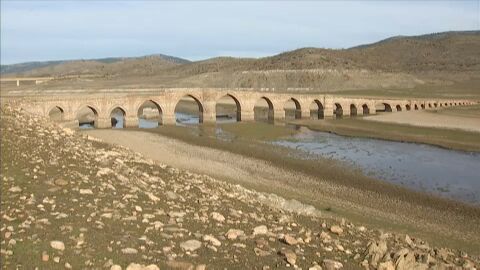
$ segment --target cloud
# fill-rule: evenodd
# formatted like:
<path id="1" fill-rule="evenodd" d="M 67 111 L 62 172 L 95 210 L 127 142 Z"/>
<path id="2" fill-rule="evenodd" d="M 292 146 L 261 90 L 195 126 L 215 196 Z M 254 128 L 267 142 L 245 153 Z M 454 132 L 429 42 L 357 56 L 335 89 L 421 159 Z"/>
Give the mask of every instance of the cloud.
<path id="1" fill-rule="evenodd" d="M 43 1 L 1 1 L 1 51 L 2 63 L 38 60 L 88 58 L 139 55 L 154 53 L 162 53 L 193 59 L 223 55 L 258 57 L 307 46 L 334 48 L 344 48 L 375 41 L 395 35 L 411 35 L 452 30 L 471 30 L 478 26 L 479 15 L 476 2 L 470 1 L 440 2 L 428 1 L 370 1 L 347 1 L 343 2 L 325 1 L 242 1 L 212 2 L 188 1 L 169 2 L 159 1 L 132 2 L 124 1 L 87 1 L 83 2 Z"/>

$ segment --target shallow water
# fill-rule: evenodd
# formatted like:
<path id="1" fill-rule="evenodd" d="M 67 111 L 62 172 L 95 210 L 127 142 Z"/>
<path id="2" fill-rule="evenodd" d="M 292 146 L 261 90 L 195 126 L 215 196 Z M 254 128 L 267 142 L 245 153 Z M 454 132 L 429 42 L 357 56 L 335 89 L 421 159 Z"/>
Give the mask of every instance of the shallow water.
<path id="1" fill-rule="evenodd" d="M 439 195 L 473 204 L 480 205 L 480 154 L 443 149 L 438 147 L 421 144 L 394 142 L 384 140 L 346 137 L 324 132 L 313 131 L 306 128 L 301 128 L 301 132 L 289 138 L 272 142 L 275 144 L 299 150 L 309 154 L 301 158 L 316 158 L 320 156 L 342 161 L 360 168 L 364 173 L 386 181 L 420 191 Z"/>

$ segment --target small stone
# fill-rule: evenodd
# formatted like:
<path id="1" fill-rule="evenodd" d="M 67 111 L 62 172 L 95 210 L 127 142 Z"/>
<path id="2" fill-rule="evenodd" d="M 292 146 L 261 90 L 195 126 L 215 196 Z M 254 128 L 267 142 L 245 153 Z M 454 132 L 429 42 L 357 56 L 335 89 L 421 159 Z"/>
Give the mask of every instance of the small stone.
<path id="1" fill-rule="evenodd" d="M 377 270 L 395 270 L 395 267 L 392 261 L 386 261 L 388 262 L 383 262 L 378 264 Z"/>
<path id="2" fill-rule="evenodd" d="M 221 214 L 216 212 L 212 212 L 210 216 L 213 217 L 211 218 L 218 222 L 223 222 L 225 221 L 225 217 Z"/>
<path id="3" fill-rule="evenodd" d="M 65 246 L 63 242 L 59 241 L 51 241 L 50 244 L 50 246 L 54 249 L 63 251 L 64 249 L 65 251 Z"/>
<path id="4" fill-rule="evenodd" d="M 308 270 L 322 270 L 322 267 L 318 265 L 314 265 L 310 267 L 309 266 Z"/>
<path id="5" fill-rule="evenodd" d="M 414 247 L 414 244 L 412 240 L 407 233 L 405 236 L 405 241 L 410 247 Z"/>
<path id="6" fill-rule="evenodd" d="M 267 226 L 263 225 L 261 225 L 256 227 L 255 227 L 253 231 L 253 234 L 254 236 L 259 235 L 264 235 L 268 233 L 268 229 Z"/>
<path id="7" fill-rule="evenodd" d="M 288 250 L 283 250 L 280 252 L 284 257 L 287 262 L 292 265 L 295 265 L 296 263 L 297 256 L 296 255 L 293 251 L 286 249 Z"/>
<path id="8" fill-rule="evenodd" d="M 193 239 L 181 243 L 180 246 L 180 247 L 186 251 L 194 251 L 198 249 L 202 246 L 202 243 L 200 241 Z"/>
<path id="9" fill-rule="evenodd" d="M 243 230 L 235 229 L 229 229 L 225 235 L 229 240 L 234 240 L 238 238 L 239 236 L 243 236 L 244 235 L 244 231 Z"/>
<path id="10" fill-rule="evenodd" d="M 145 267 L 144 268 L 143 270 L 160 270 L 160 269 L 157 265 L 153 264 L 151 264 Z"/>
<path id="11" fill-rule="evenodd" d="M 48 262 L 49 260 L 49 256 L 45 251 L 43 252 L 42 253 L 42 261 L 44 262 Z"/>
<path id="12" fill-rule="evenodd" d="M 121 250 L 123 254 L 136 254 L 138 253 L 137 249 L 133 248 L 125 248 Z"/>
<path id="13" fill-rule="evenodd" d="M 112 265 L 110 269 L 111 270 L 122 270 L 122 267 L 119 265 Z"/>
<path id="14" fill-rule="evenodd" d="M 322 263 L 324 268 L 327 270 L 334 270 L 341 269 L 343 268 L 343 264 L 337 261 L 332 260 L 328 259 L 324 259 Z"/>
<path id="15" fill-rule="evenodd" d="M 196 266 L 195 269 L 196 270 L 206 270 L 206 265 L 204 264 L 200 264 Z"/>
<path id="16" fill-rule="evenodd" d="M 136 263 L 130 263 L 126 268 L 126 270 L 143 270 L 144 268 L 144 266 Z"/>
<path id="17" fill-rule="evenodd" d="M 17 193 L 22 191 L 22 189 L 20 187 L 16 186 L 12 187 L 7 191 L 14 193 Z"/>
<path id="18" fill-rule="evenodd" d="M 293 237 L 287 234 L 285 236 L 284 234 L 282 241 L 283 239 L 283 242 L 289 245 L 297 245 L 298 243 L 298 241 Z"/>
<path id="19" fill-rule="evenodd" d="M 58 178 L 54 180 L 54 184 L 58 186 L 64 186 L 68 185 L 69 182 L 65 180 L 62 178 Z"/>
<path id="20" fill-rule="evenodd" d="M 64 265 L 65 268 L 68 269 L 72 269 L 72 267 L 70 263 L 66 262 Z"/>
<path id="21" fill-rule="evenodd" d="M 85 195 L 93 195 L 93 193 L 91 189 L 81 189 L 79 190 L 80 194 Z"/>
<path id="22" fill-rule="evenodd" d="M 142 212 L 143 210 L 140 206 L 136 205 L 138 206 L 135 206 L 135 210 L 138 212 Z"/>
<path id="23" fill-rule="evenodd" d="M 53 260 L 55 263 L 59 263 L 60 261 L 60 257 L 57 256 L 53 258 Z"/>
<path id="24" fill-rule="evenodd" d="M 216 238 L 212 235 L 205 235 L 204 237 L 203 235 L 203 240 L 208 242 L 214 246 L 221 246 L 221 242 Z"/>
<path id="25" fill-rule="evenodd" d="M 331 232 L 336 234 L 339 235 L 343 233 L 343 229 L 339 226 L 338 225 L 335 225 L 331 226 L 330 230 Z"/>

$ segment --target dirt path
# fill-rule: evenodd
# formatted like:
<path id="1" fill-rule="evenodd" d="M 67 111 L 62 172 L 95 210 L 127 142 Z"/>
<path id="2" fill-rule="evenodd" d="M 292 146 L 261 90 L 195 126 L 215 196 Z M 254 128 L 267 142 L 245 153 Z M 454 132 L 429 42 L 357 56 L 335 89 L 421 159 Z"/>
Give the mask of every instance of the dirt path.
<path id="1" fill-rule="evenodd" d="M 480 118 L 463 117 L 459 116 L 441 114 L 441 115 L 435 113 L 423 111 L 405 111 L 407 112 L 390 113 L 386 113 L 364 117 L 365 120 L 384 122 L 390 122 L 402 124 L 406 124 L 416 126 L 431 127 L 455 129 L 470 131 L 480 132 Z"/>

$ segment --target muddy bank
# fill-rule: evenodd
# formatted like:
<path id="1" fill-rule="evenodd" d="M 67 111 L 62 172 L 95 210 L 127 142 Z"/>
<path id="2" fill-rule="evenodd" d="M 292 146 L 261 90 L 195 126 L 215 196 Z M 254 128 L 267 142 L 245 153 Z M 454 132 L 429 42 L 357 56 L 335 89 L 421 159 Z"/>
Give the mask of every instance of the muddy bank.
<path id="1" fill-rule="evenodd" d="M 480 239 L 480 209 L 460 203 L 437 198 L 414 192 L 369 178 L 354 170 L 344 168 L 335 162 L 329 160 L 315 161 L 301 161 L 288 158 L 288 154 L 279 148 L 257 143 L 245 138 L 236 140 L 235 142 L 218 140 L 210 137 L 191 134 L 192 130 L 179 127 L 162 128 L 147 132 L 126 130 L 119 131 L 109 130 L 94 130 L 87 133 L 112 143 L 116 143 L 130 148 L 151 158 L 177 167 L 184 168 L 262 191 L 273 192 L 289 198 L 293 198 L 313 205 L 330 215 L 344 217 L 382 229 L 390 229 L 401 232 L 415 231 L 415 235 L 437 243 L 455 247 L 469 248 L 467 250 L 478 252 Z"/>
<path id="2" fill-rule="evenodd" d="M 356 118 L 334 119 L 318 121 L 319 120 L 299 120 L 291 121 L 291 123 L 307 127 L 313 130 L 335 133 L 339 135 L 357 137 L 370 138 L 403 142 L 422 143 L 442 147 L 448 149 L 465 151 L 480 152 L 480 133 L 478 132 L 454 129 L 440 128 L 417 126 L 389 122 L 371 121 L 363 120 L 369 117 L 358 117 Z"/>

